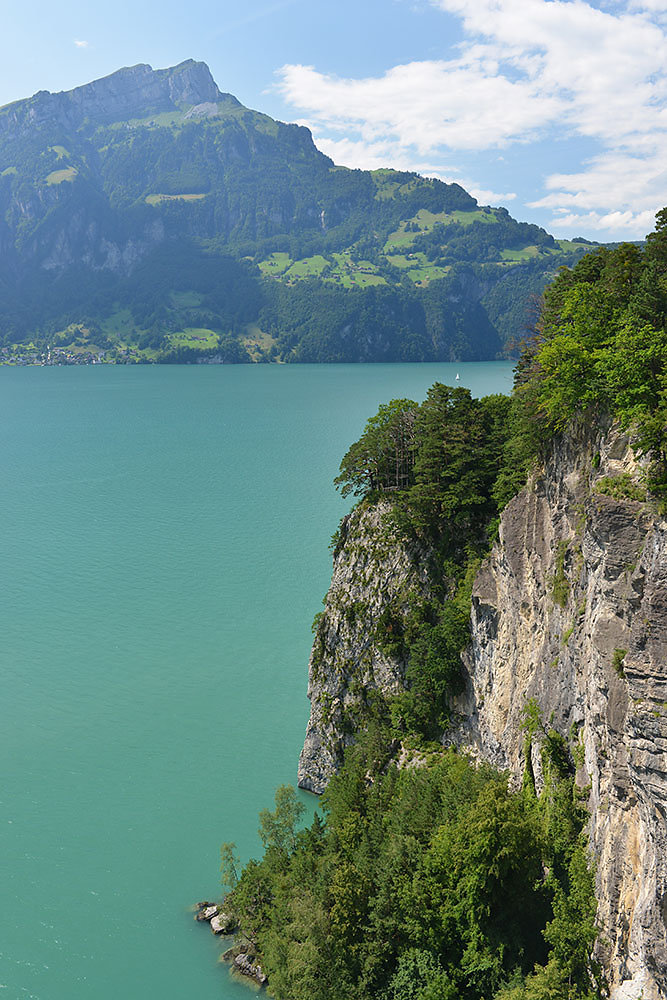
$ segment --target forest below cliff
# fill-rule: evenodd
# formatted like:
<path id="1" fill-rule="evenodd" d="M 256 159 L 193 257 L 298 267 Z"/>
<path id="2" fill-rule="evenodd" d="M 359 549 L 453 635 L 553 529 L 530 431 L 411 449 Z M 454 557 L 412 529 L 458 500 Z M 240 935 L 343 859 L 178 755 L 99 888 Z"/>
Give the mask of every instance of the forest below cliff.
<path id="1" fill-rule="evenodd" d="M 475 570 L 496 536 L 498 515 L 532 470 L 546 459 L 560 433 L 613 420 L 629 432 L 645 469 L 642 481 L 623 474 L 605 478 L 595 488 L 609 496 L 645 502 L 663 513 L 667 492 L 667 210 L 662 211 L 645 248 L 598 249 L 559 275 L 547 291 L 536 333 L 518 362 L 513 398 L 472 399 L 467 391 L 435 384 L 422 404 L 398 399 L 382 407 L 344 457 L 337 485 L 363 507 L 389 502 L 391 529 L 428 556 L 430 599 L 412 602 L 407 613 L 389 605 L 375 623 L 371 642 L 397 650 L 406 666 L 403 691 L 390 698 L 368 691 L 338 773 L 332 777 L 312 826 L 301 829 L 302 808 L 292 788 L 278 789 L 275 808 L 259 816 L 265 856 L 239 870 L 232 843 L 222 845 L 225 906 L 240 923 L 239 946 L 261 963 L 276 996 L 285 1000 L 377 1000 L 591 1000 L 608 995 L 604 971 L 592 957 L 596 937 L 595 860 L 588 852 L 586 791 L 573 780 L 583 752 L 576 733 L 558 733 L 530 699 L 521 711 L 526 764 L 520 788 L 486 765 L 474 765 L 463 752 L 445 748 L 453 700 L 462 682 L 461 652 L 470 640 L 470 593 Z M 568 584 L 562 561 L 550 583 L 550 600 L 565 603 Z M 536 783 L 531 748 L 538 749 L 542 777 Z M 332 540 L 336 551 L 346 544 L 345 530 Z M 315 656 L 322 619 L 315 619 Z M 613 668 L 622 676 L 622 656 Z"/>
<path id="2" fill-rule="evenodd" d="M 106 360 L 143 362 L 248 361 L 318 362 L 484 360 L 510 355 L 534 317 L 536 299 L 561 265 L 574 263 L 590 246 L 586 240 L 557 240 L 537 226 L 515 221 L 504 208 L 482 207 L 460 186 L 398 170 L 352 170 L 338 166 L 316 148 L 307 128 L 277 122 L 219 91 L 205 64 L 189 61 L 166 71 L 136 66 L 64 94 L 41 93 L 0 109 L 0 350 L 4 359 L 51 352 L 70 362 L 92 355 Z"/>

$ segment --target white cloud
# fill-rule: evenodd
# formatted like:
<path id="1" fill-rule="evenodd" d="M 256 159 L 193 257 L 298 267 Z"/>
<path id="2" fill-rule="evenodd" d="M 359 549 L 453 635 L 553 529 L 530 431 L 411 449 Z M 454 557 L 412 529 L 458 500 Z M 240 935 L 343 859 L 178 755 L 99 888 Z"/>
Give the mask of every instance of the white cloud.
<path id="1" fill-rule="evenodd" d="M 85 40 L 74 40 L 74 45 L 78 48 L 82 48 L 80 49 L 86 48 L 89 46 L 89 42 Z"/>
<path id="2" fill-rule="evenodd" d="M 433 176 L 442 169 L 430 161 L 416 159 L 414 153 L 402 149 L 396 142 L 388 140 L 365 141 L 361 139 L 342 138 L 335 139 L 322 135 L 315 135 L 314 140 L 318 148 L 340 165 L 370 170 L 389 167 L 399 170 L 416 170 L 420 173 Z M 309 124 L 303 121 L 298 124 Z"/>
<path id="3" fill-rule="evenodd" d="M 475 186 L 475 181 L 459 181 L 462 185 L 480 204 L 485 205 L 489 204 L 497 206 L 501 206 L 517 198 L 517 194 L 513 192 L 498 193 L 488 189 L 482 189 Z"/>
<path id="4" fill-rule="evenodd" d="M 311 66 L 289 65 L 282 68 L 279 88 L 288 101 L 311 113 L 321 125 L 332 130 L 356 129 L 367 143 L 390 134 L 401 146 L 413 146 L 423 155 L 441 146 L 459 150 L 479 150 L 506 143 L 523 134 L 526 138 L 566 108 L 561 98 L 539 97 L 530 81 L 514 82 L 501 76 L 489 77 L 478 67 L 458 60 L 445 62 L 420 62 L 394 67 L 382 77 L 362 80 L 344 80 L 319 73 Z"/>
<path id="5" fill-rule="evenodd" d="M 556 229 L 563 229 L 573 233 L 578 229 L 594 230 L 599 232 L 618 231 L 626 230 L 627 239 L 634 239 L 638 231 L 645 234 L 653 229 L 655 213 L 651 211 L 640 213 L 614 211 L 609 213 L 603 214 L 595 212 L 581 213 L 567 213 L 554 217 L 551 222 L 552 227 Z"/>
<path id="6" fill-rule="evenodd" d="M 343 155 L 351 165 L 372 165 L 390 155 L 392 164 L 418 169 L 453 159 L 452 153 L 500 149 L 541 139 L 583 138 L 599 152 L 569 174 L 552 174 L 545 179 L 546 195 L 531 206 L 553 210 L 554 225 L 564 225 L 564 219 L 592 226 L 611 220 L 621 228 L 646 227 L 645 219 L 667 201 L 663 166 L 667 152 L 667 32 L 661 14 L 667 12 L 667 0 L 617 0 L 601 9 L 583 0 L 430 0 L 431 5 L 462 20 L 466 40 L 447 58 L 398 65 L 377 78 L 343 79 L 318 72 L 313 66 L 285 65 L 279 72 L 279 88 L 287 100 L 305 112 L 321 146 L 340 161 Z"/>

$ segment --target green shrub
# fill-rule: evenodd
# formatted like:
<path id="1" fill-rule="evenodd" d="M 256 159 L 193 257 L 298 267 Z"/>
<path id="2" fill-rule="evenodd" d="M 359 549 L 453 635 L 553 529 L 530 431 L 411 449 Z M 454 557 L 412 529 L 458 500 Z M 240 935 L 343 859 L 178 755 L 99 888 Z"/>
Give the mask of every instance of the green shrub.
<path id="1" fill-rule="evenodd" d="M 609 496 L 615 499 L 622 500 L 646 501 L 647 497 L 646 489 L 642 486 L 634 481 L 632 477 L 629 473 L 624 473 L 617 476 L 609 476 L 603 477 L 594 484 L 594 492 L 600 494 Z"/>
<path id="2" fill-rule="evenodd" d="M 612 661 L 612 666 L 619 677 L 623 678 L 625 677 L 624 664 L 625 657 L 628 651 L 624 649 L 616 648 L 614 651 Z"/>

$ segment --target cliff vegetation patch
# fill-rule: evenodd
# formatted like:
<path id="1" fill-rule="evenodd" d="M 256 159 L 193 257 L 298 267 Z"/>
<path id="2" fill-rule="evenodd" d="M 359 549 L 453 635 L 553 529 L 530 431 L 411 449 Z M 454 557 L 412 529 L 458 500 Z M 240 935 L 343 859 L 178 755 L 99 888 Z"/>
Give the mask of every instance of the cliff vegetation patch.
<path id="1" fill-rule="evenodd" d="M 300 809 L 292 789 L 278 789 L 275 810 L 261 813 L 260 833 L 266 851 L 261 861 L 251 861 L 240 874 L 231 844 L 223 846 L 223 875 L 228 893 L 223 906 L 240 924 L 248 955 L 268 974 L 271 992 L 280 1000 L 443 1000 L 537 1000 L 543 998 L 582 1000 L 601 995 L 598 970 L 588 958 L 595 938 L 593 880 L 581 835 L 585 814 L 573 790 L 571 757 L 555 733 L 542 732 L 546 787 L 539 799 L 531 786 L 511 792 L 506 778 L 487 766 L 474 767 L 462 755 L 449 751 L 422 757 L 418 768 L 399 769 L 390 759 L 392 743 L 387 732 L 374 725 L 347 755 L 345 769 L 331 780 L 311 827 L 300 829 Z"/>

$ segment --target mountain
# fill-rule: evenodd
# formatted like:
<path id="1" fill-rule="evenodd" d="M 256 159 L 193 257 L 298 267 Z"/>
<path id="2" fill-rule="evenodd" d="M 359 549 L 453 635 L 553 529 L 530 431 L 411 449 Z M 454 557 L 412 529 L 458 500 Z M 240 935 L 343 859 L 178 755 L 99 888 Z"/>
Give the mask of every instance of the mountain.
<path id="1" fill-rule="evenodd" d="M 5 358 L 51 350 L 52 358 L 76 360 L 97 353 L 109 360 L 226 360 L 342 361 L 487 359 L 505 355 L 530 321 L 532 302 L 561 264 L 574 262 L 590 246 L 583 241 L 557 241 L 539 227 L 516 222 L 503 208 L 480 207 L 460 186 L 392 170 L 362 171 L 339 167 L 317 149 L 307 128 L 277 122 L 220 91 L 205 64 L 190 60 L 164 71 L 140 64 L 65 93 L 42 92 L 0 108 L 0 342 Z"/>

